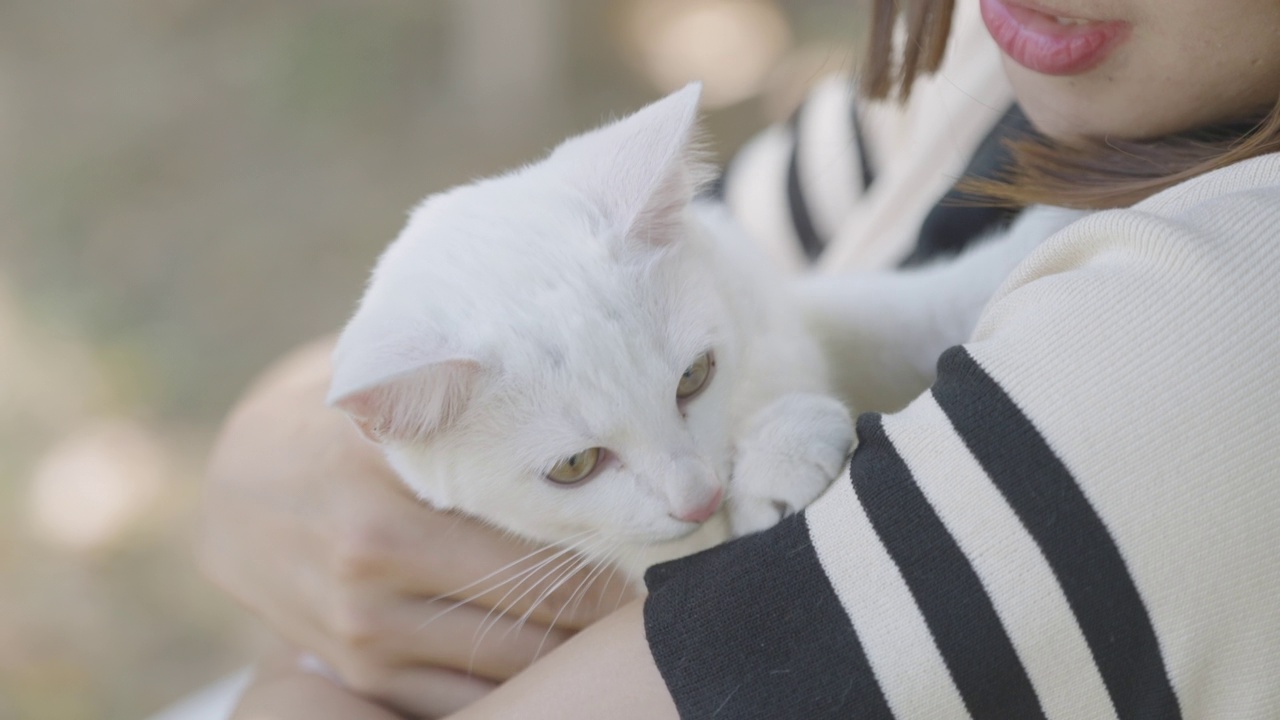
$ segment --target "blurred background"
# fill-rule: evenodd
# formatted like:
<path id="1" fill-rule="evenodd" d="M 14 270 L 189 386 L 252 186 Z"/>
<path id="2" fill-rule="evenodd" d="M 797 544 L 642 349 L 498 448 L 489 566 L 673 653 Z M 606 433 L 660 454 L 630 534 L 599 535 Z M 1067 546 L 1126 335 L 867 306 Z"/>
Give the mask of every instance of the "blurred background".
<path id="1" fill-rule="evenodd" d="M 852 70 L 862 20 L 852 0 L 0 0 L 0 719 L 139 718 L 249 661 L 262 630 L 198 575 L 192 551 L 204 459 L 223 414 L 263 365 L 302 341 L 337 330 L 350 312 L 375 255 L 397 232 L 408 208 L 425 194 L 537 157 L 559 140 L 698 78 L 705 82 L 709 136 L 722 159 L 763 125 L 786 117 L 808 85 L 830 71 Z"/>

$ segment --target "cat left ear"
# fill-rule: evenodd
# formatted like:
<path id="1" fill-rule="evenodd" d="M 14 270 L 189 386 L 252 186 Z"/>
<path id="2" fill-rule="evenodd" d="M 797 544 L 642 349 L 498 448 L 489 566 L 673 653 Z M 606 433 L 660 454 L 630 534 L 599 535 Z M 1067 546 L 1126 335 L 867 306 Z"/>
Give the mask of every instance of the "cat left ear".
<path id="1" fill-rule="evenodd" d="M 335 362 L 335 372 L 327 403 L 345 412 L 368 439 L 378 443 L 403 443 L 421 441 L 449 425 L 461 414 L 472 395 L 480 370 L 478 362 L 459 357 L 424 362 L 373 381 L 356 384 L 349 381 L 352 374 L 340 363 Z"/>
<path id="2" fill-rule="evenodd" d="M 570 140 L 557 149 L 555 155 L 572 160 L 583 191 L 595 200 L 607 219 L 631 239 L 654 244 L 666 244 L 677 239 L 681 215 L 703 184 L 714 176 L 714 169 L 702 160 L 703 154 L 697 142 L 697 112 L 701 89 L 700 82 L 692 84 L 612 124 Z"/>

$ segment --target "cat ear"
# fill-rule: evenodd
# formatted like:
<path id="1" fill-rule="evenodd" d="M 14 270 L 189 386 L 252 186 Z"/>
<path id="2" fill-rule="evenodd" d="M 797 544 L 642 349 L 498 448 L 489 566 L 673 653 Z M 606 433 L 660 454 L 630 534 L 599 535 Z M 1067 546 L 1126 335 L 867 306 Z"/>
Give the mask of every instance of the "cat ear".
<path id="1" fill-rule="evenodd" d="M 346 412 L 367 438 L 379 443 L 420 441 L 446 427 L 457 418 L 471 397 L 481 368 L 475 360 L 457 357 L 414 357 L 387 353 L 362 353 L 363 358 L 351 358 L 335 353 L 334 374 L 327 403 Z"/>
<path id="2" fill-rule="evenodd" d="M 701 90 L 700 82 L 692 84 L 614 123 L 566 142 L 554 153 L 571 161 L 582 190 L 595 201 L 607 221 L 629 238 L 656 244 L 665 244 L 676 239 L 681 214 L 703 184 L 714 176 L 714 169 L 702 160 L 703 154 L 697 140 L 697 111 Z"/>

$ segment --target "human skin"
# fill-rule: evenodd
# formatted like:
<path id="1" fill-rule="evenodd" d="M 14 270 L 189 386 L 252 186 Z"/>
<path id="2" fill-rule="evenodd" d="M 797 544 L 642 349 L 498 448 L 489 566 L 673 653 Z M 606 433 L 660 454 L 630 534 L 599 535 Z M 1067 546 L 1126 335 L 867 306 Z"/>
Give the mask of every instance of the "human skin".
<path id="1" fill-rule="evenodd" d="M 635 600 L 577 635 L 556 651 L 474 703 L 447 717 L 453 720 L 478 720 L 492 718 L 519 718 L 523 720 L 561 720 L 565 718 L 609 718 L 613 720 L 675 720 L 679 715 L 649 654 L 643 629 L 642 600 Z M 293 655 L 283 651 L 266 659 L 234 715 L 234 720 L 389 720 L 398 716 L 324 678 L 297 670 Z"/>
<path id="2" fill-rule="evenodd" d="M 1229 119 L 1244 118 L 1274 106 L 1280 94 L 1280 3 L 1270 0 L 1011 0 L 1006 5 L 1022 5 L 1051 15 L 1097 21 L 1119 21 L 1129 24 L 1130 34 L 1099 66 L 1079 75 L 1055 76 L 1035 72 L 1004 56 L 1003 66 L 1023 110 L 1041 132 L 1060 139 L 1121 137 L 1131 139 L 1153 138 Z"/>
<path id="3" fill-rule="evenodd" d="M 1034 72 L 1005 57 L 1004 64 L 1020 104 L 1041 131 L 1066 142 L 1081 138 L 1151 138 L 1216 122 L 1246 118 L 1275 105 L 1280 93 L 1280 3 L 1270 0 L 1036 0 L 1031 9 L 1062 17 L 1128 23 L 1130 34 L 1106 60 L 1086 71 L 1071 76 L 1052 76 Z M 646 645 L 639 603 L 632 604 L 564 644 L 520 675 L 454 716 L 461 718 L 586 718 L 613 717 L 676 718 L 677 714 Z M 321 717 L 325 715 L 291 714 L 277 703 L 273 717 Z M 238 718 L 257 717 L 252 701 L 247 701 Z M 374 719 L 381 710 L 372 704 L 365 708 Z M 349 711 L 341 717 L 361 717 Z"/>

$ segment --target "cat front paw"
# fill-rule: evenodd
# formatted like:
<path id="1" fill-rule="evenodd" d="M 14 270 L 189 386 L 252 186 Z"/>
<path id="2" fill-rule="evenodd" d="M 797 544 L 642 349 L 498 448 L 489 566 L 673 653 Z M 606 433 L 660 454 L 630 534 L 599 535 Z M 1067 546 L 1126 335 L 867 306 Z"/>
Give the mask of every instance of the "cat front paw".
<path id="1" fill-rule="evenodd" d="M 823 492 L 844 466 L 854 437 L 853 423 L 849 411 L 839 401 L 821 394 L 796 393 L 780 398 L 759 411 L 749 422 L 738 444 L 727 509 L 733 536 L 739 536 L 771 527 L 784 517 L 804 508 Z"/>

